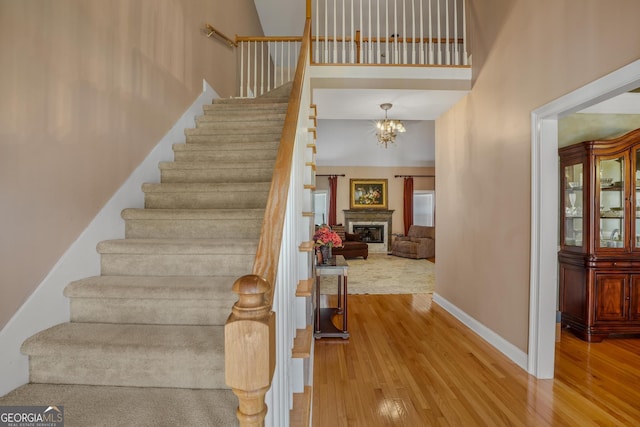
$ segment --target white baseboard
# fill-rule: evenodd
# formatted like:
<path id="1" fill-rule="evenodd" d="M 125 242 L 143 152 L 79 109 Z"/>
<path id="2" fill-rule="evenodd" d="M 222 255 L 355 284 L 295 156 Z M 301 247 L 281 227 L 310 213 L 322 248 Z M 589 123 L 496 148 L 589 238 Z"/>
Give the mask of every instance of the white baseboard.
<path id="1" fill-rule="evenodd" d="M 473 331 L 483 339 L 502 353 L 524 370 L 527 371 L 527 366 L 528 358 L 527 354 L 470 316 L 453 304 L 435 292 L 433 295 L 433 301 L 452 315 Z"/>
<path id="2" fill-rule="evenodd" d="M 219 96 L 207 82 L 203 80 L 203 91 L 193 103 L 101 210 L 73 244 L 68 249 L 32 294 L 0 332 L 0 396 L 28 382 L 28 358 L 20 353 L 20 347 L 27 338 L 34 334 L 57 324 L 69 321 L 70 317 L 69 302 L 63 295 L 63 290 L 69 282 L 100 274 L 100 257 L 96 250 L 97 243 L 107 239 L 124 238 L 124 223 L 120 215 L 123 208 L 144 207 L 144 195 L 140 189 L 143 182 L 159 182 L 158 162 L 173 160 L 172 144 L 185 142 L 184 129 L 194 127 L 194 118 L 203 114 L 203 106 Z"/>

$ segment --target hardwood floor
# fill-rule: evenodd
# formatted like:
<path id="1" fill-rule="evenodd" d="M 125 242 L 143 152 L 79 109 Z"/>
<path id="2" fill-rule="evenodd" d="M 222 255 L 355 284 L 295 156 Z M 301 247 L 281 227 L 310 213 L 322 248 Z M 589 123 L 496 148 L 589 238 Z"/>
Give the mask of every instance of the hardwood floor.
<path id="1" fill-rule="evenodd" d="M 640 339 L 609 339 L 597 344 L 587 344 L 564 330 L 556 351 L 556 379 L 538 381 L 479 338 L 436 304 L 432 304 L 430 294 L 415 295 L 354 295 L 349 297 L 349 340 L 335 339 L 316 340 L 313 394 L 313 427 L 366 426 L 547 426 L 631 426 L 640 424 Z"/>

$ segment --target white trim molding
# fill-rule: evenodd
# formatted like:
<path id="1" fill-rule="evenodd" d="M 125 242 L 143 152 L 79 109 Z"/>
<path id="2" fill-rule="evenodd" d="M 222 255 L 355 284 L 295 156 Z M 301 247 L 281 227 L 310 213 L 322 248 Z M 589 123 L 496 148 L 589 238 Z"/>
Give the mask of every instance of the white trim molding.
<path id="1" fill-rule="evenodd" d="M 558 235 L 558 181 L 559 183 L 557 121 L 559 117 L 574 113 L 640 86 L 640 59 L 549 103 L 533 111 L 531 115 L 531 142 L 532 166 L 531 189 L 531 238 L 529 336 L 527 371 L 538 378 L 554 378 L 555 326 L 558 291 L 557 265 Z"/>
<path id="2" fill-rule="evenodd" d="M 437 293 L 433 293 L 433 302 L 437 304 L 448 312 L 470 329 L 490 344 L 523 369 L 526 369 L 527 363 L 527 354 L 475 319 Z"/>
<path id="3" fill-rule="evenodd" d="M 60 323 L 68 322 L 70 318 L 69 302 L 63 295 L 63 291 L 67 284 L 75 280 L 100 274 L 100 257 L 96 250 L 97 243 L 106 239 L 122 238 L 124 234 L 124 225 L 120 215 L 123 209 L 133 207 L 142 207 L 144 203 L 144 195 L 140 189 L 143 182 L 159 182 L 158 162 L 173 160 L 172 144 L 185 142 L 184 128 L 194 127 L 194 117 L 203 114 L 203 106 L 219 96 L 206 81 L 203 81 L 203 91 L 177 122 L 164 136 L 101 210 L 73 244 L 67 250 L 36 289 L 0 332 L 0 396 L 28 382 L 28 358 L 20 353 L 20 347 L 27 338 L 40 331 Z"/>

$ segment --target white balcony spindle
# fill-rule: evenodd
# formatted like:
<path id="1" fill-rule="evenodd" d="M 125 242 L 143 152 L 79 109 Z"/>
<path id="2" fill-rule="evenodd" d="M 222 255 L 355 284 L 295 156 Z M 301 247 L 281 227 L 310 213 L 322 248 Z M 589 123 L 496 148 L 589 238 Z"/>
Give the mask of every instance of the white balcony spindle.
<path id="1" fill-rule="evenodd" d="M 466 27 L 466 0 L 463 0 L 462 4 L 463 8 L 462 12 L 463 20 L 462 24 L 463 38 L 463 65 L 467 66 L 468 65 L 469 65 L 468 59 L 467 48 Z"/>
<path id="2" fill-rule="evenodd" d="M 454 65 L 460 65 L 459 56 L 458 33 L 458 21 L 457 4 L 457 0 L 454 0 L 454 53 L 453 51 L 454 57 Z"/>
<path id="3" fill-rule="evenodd" d="M 254 54 L 253 63 L 254 67 L 253 74 L 253 96 L 255 97 L 257 93 L 257 45 L 257 41 L 254 41 Z"/>
<path id="4" fill-rule="evenodd" d="M 243 98 L 244 83 L 243 85 L 244 71 L 244 42 L 240 42 L 240 81 L 239 96 Z"/>
<path id="5" fill-rule="evenodd" d="M 402 42 L 403 56 L 402 63 L 404 64 L 408 64 L 407 53 L 407 41 L 406 18 L 406 0 L 402 0 L 402 26 L 403 24 L 402 32 L 403 44 Z"/>
<path id="6" fill-rule="evenodd" d="M 412 25 L 412 41 L 411 50 L 412 64 L 416 64 L 416 54 L 415 50 L 416 44 L 416 39 L 415 34 L 416 36 L 415 25 L 415 4 L 414 0 L 411 0 L 412 12 L 411 17 L 412 17 L 411 21 Z"/>
<path id="7" fill-rule="evenodd" d="M 350 5 L 350 25 L 351 31 L 350 54 L 350 62 L 353 63 L 358 62 L 355 58 L 356 51 L 355 38 L 354 15 L 354 0 L 351 0 Z"/>
<path id="8" fill-rule="evenodd" d="M 398 44 L 397 37 L 398 33 L 397 24 L 398 26 L 397 19 L 397 0 L 394 0 L 394 19 L 393 40 L 393 62 L 391 63 L 397 64 L 398 62 Z"/>
<path id="9" fill-rule="evenodd" d="M 320 63 L 321 62 L 320 55 L 319 46 L 320 48 L 319 31 L 320 28 L 319 23 L 319 0 L 316 0 L 316 8 L 315 19 L 316 17 L 315 32 L 316 36 L 315 37 L 316 42 L 315 43 L 315 52 L 314 59 L 316 63 Z"/>
<path id="10" fill-rule="evenodd" d="M 367 63 L 371 64 L 374 62 L 373 59 L 374 58 L 373 51 L 372 34 L 373 36 L 372 25 L 372 15 L 371 0 L 368 3 L 368 19 L 367 38 L 368 42 L 367 43 L 367 50 L 368 54 Z"/>
<path id="11" fill-rule="evenodd" d="M 280 72 L 280 85 L 282 85 L 285 83 L 284 78 L 284 41 L 281 41 L 281 53 L 279 62 Z"/>
<path id="12" fill-rule="evenodd" d="M 451 55 L 450 47 L 451 43 L 450 38 L 450 29 L 449 20 L 450 22 L 449 13 L 449 0 L 445 0 L 445 16 L 446 22 L 445 20 L 446 30 L 446 38 L 445 45 L 446 51 L 445 60 L 447 65 L 451 65 L 451 59 L 450 55 Z"/>
<path id="13" fill-rule="evenodd" d="M 251 43 L 249 40 L 247 43 L 247 70 L 246 91 L 246 96 L 248 97 L 250 96 L 251 86 L 251 72 L 252 68 L 251 59 Z"/>
<path id="14" fill-rule="evenodd" d="M 377 0 L 376 11 L 376 23 L 377 21 L 376 28 L 376 59 L 375 63 L 380 65 L 382 56 L 381 53 L 380 30 L 380 0 Z"/>
<path id="15" fill-rule="evenodd" d="M 324 63 L 328 63 L 329 62 L 328 51 L 329 46 L 328 43 L 328 24 L 329 20 L 328 15 L 328 0 L 325 0 L 325 20 L 324 24 L 325 29 L 324 34 L 324 49 L 325 47 Z"/>
<path id="16" fill-rule="evenodd" d="M 333 0 L 333 63 L 336 64 L 338 63 L 338 18 L 336 14 L 337 10 L 336 4 L 338 3 L 338 0 Z"/>
<path id="17" fill-rule="evenodd" d="M 293 44 L 289 42 L 288 44 L 287 42 L 287 61 L 286 65 L 287 73 L 287 82 L 291 81 L 291 44 Z"/>
<path id="18" fill-rule="evenodd" d="M 389 0 L 385 0 L 385 64 L 389 64 L 390 60 L 389 43 Z"/>
<path id="19" fill-rule="evenodd" d="M 438 52 L 437 53 L 437 62 L 438 66 L 443 64 L 442 57 L 442 45 L 441 22 L 440 0 L 437 0 L 437 17 L 438 21 L 437 30 L 437 44 L 438 42 L 437 48 Z"/>
<path id="20" fill-rule="evenodd" d="M 341 44 L 342 48 L 342 63 L 346 64 L 348 62 L 346 58 L 346 42 L 345 21 L 346 20 L 345 13 L 345 1 L 347 0 L 342 0 L 342 35 L 341 33 L 342 40 Z"/>
<path id="21" fill-rule="evenodd" d="M 271 91 L 271 60 L 272 56 L 271 49 L 272 43 L 268 41 L 267 46 L 268 53 L 267 62 L 267 91 Z"/>
<path id="22" fill-rule="evenodd" d="M 423 3 L 424 2 L 420 1 L 420 21 L 419 19 L 420 25 L 420 53 L 419 64 L 423 64 L 425 63 L 424 52 L 424 39 L 423 12 Z"/>
<path id="23" fill-rule="evenodd" d="M 260 90 L 259 95 L 265 94 L 264 93 L 264 43 L 262 40 L 260 43 Z"/>

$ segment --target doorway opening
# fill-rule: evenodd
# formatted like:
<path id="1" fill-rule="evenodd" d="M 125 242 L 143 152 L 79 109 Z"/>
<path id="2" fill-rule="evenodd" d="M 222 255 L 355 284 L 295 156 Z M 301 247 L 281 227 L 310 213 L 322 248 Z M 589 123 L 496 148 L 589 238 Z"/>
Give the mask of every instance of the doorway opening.
<path id="1" fill-rule="evenodd" d="M 532 112 L 531 118 L 532 130 L 531 231 L 529 344 L 528 349 L 528 372 L 538 378 L 553 378 L 554 368 L 555 333 L 558 280 L 557 274 L 558 224 L 558 119 L 640 86 L 640 59 L 545 105 Z"/>

